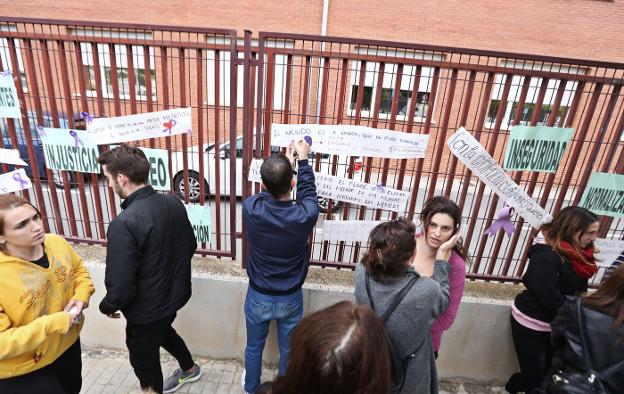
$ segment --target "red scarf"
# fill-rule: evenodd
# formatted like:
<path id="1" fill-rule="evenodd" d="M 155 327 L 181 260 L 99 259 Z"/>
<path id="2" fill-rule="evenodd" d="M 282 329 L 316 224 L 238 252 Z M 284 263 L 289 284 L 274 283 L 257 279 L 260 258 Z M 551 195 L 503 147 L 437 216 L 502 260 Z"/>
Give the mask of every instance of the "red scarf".
<path id="1" fill-rule="evenodd" d="M 590 279 L 598 270 L 593 254 L 593 247 L 586 247 L 585 249 L 581 249 L 582 255 L 585 260 L 585 262 L 571 244 L 565 241 L 560 241 L 560 246 L 571 264 L 573 269 L 578 276 L 584 279 Z"/>

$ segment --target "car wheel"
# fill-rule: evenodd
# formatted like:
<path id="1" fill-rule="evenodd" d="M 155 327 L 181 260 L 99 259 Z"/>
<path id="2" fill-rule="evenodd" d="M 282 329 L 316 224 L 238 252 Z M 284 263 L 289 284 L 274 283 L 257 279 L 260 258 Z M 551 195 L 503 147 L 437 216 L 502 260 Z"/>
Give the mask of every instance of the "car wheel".
<path id="1" fill-rule="evenodd" d="M 193 171 L 188 171 L 188 181 L 184 183 L 184 175 L 185 174 L 181 173 L 176 176 L 174 180 L 174 191 L 183 199 L 185 198 L 186 186 L 188 183 L 189 187 L 189 202 L 199 202 L 200 200 L 201 189 L 200 186 L 200 176 L 197 172 Z M 208 195 L 209 193 L 209 187 L 206 181 L 204 179 L 204 186 L 205 194 Z"/>
<path id="2" fill-rule="evenodd" d="M 328 213 L 329 199 L 328 199 L 324 197 L 317 196 L 317 200 L 320 213 Z M 333 201 L 331 208 L 331 212 L 332 214 L 338 211 L 342 206 L 342 202 L 340 201 Z"/>
<path id="3" fill-rule="evenodd" d="M 65 182 L 65 178 L 64 178 L 61 170 L 51 170 L 53 181 L 53 182 L 57 187 L 62 188 L 64 187 Z M 68 180 L 69 180 L 69 187 L 72 188 L 76 186 L 76 176 L 75 172 L 71 171 L 66 171 Z"/>

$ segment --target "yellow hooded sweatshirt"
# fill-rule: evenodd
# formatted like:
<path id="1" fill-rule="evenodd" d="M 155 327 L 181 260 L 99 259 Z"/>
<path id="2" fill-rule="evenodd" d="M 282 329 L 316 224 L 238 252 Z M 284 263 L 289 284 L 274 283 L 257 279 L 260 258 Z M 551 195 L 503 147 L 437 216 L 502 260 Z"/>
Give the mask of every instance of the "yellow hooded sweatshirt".
<path id="1" fill-rule="evenodd" d="M 50 263 L 47 269 L 32 263 L 0 252 L 0 379 L 23 375 L 51 364 L 71 346 L 77 339 L 83 323 L 70 328 L 69 313 L 62 311 L 71 299 L 87 303 L 94 290 L 93 284 L 81 258 L 66 240 L 54 234 L 46 234 L 44 241 L 44 249 Z"/>

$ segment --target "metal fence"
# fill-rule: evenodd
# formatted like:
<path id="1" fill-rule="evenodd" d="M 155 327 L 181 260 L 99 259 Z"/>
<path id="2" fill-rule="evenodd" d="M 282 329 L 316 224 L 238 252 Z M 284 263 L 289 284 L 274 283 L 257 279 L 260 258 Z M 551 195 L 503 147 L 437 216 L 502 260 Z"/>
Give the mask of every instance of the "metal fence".
<path id="1" fill-rule="evenodd" d="M 22 107 L 22 121 L 5 120 L 2 126 L 4 146 L 18 147 L 29 162 L 34 188 L 22 193 L 40 206 L 46 228 L 77 242 L 104 243 L 106 227 L 118 211 L 119 202 L 99 176 L 55 172 L 44 167 L 36 124 L 52 127 L 80 127 L 82 110 L 100 118 L 191 106 L 193 115 L 193 136 L 166 137 L 139 142 L 141 146 L 168 149 L 170 190 L 188 202 L 212 207 L 212 242 L 200 248 L 205 254 L 238 259 L 245 245 L 240 213 L 241 197 L 250 195 L 258 187 L 246 181 L 251 157 L 265 157 L 270 151 L 271 123 L 351 124 L 431 135 L 425 159 L 398 160 L 314 155 L 315 168 L 330 168 L 328 172 L 411 192 L 405 217 L 416 220 L 424 201 L 435 195 L 447 195 L 461 206 L 467 227 L 465 242 L 471 254 L 470 278 L 515 282 L 522 273 L 534 231 L 520 218 L 513 236 L 484 237 L 482 233 L 504 203 L 448 152 L 445 140 L 461 125 L 470 131 L 497 161 L 501 163 L 511 125 L 542 125 L 575 128 L 574 135 L 556 174 L 514 171 L 511 176 L 549 212 L 579 201 L 592 171 L 624 173 L 622 133 L 624 126 L 623 65 L 610 63 L 378 41 L 260 32 L 256 41 L 248 31 L 242 39 L 232 30 L 0 18 L 0 68 L 13 70 Z M 309 241 L 313 265 L 353 268 L 366 245 L 322 240 L 323 221 L 336 219 L 381 220 L 398 217 L 398 213 L 330 200 Z M 601 237 L 624 239 L 624 221 L 601 216 Z"/>

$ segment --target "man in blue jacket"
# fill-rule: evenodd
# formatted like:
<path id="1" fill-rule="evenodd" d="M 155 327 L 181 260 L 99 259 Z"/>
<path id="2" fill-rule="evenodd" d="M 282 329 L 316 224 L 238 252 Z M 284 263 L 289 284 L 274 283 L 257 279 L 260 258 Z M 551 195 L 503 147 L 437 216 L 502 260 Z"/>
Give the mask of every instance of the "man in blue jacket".
<path id="1" fill-rule="evenodd" d="M 252 394 L 260 384 L 262 355 L 271 320 L 276 320 L 280 355 L 278 374 L 285 374 L 287 365 L 291 333 L 303 316 L 303 296 L 301 288 L 307 275 L 309 262 L 307 240 L 318 218 L 318 208 L 314 175 L 307 159 L 311 146 L 302 139 L 289 145 L 286 155 L 280 154 L 274 155 L 264 161 L 260 169 L 263 191 L 245 200 L 243 210 L 243 216 L 249 248 L 247 267 L 249 285 L 245 302 L 245 311 L 247 334 L 247 345 L 245 351 L 245 367 L 244 390 Z M 298 158 L 298 173 L 294 172 L 295 150 Z M 290 198 L 295 184 L 297 189 L 295 202 Z"/>

